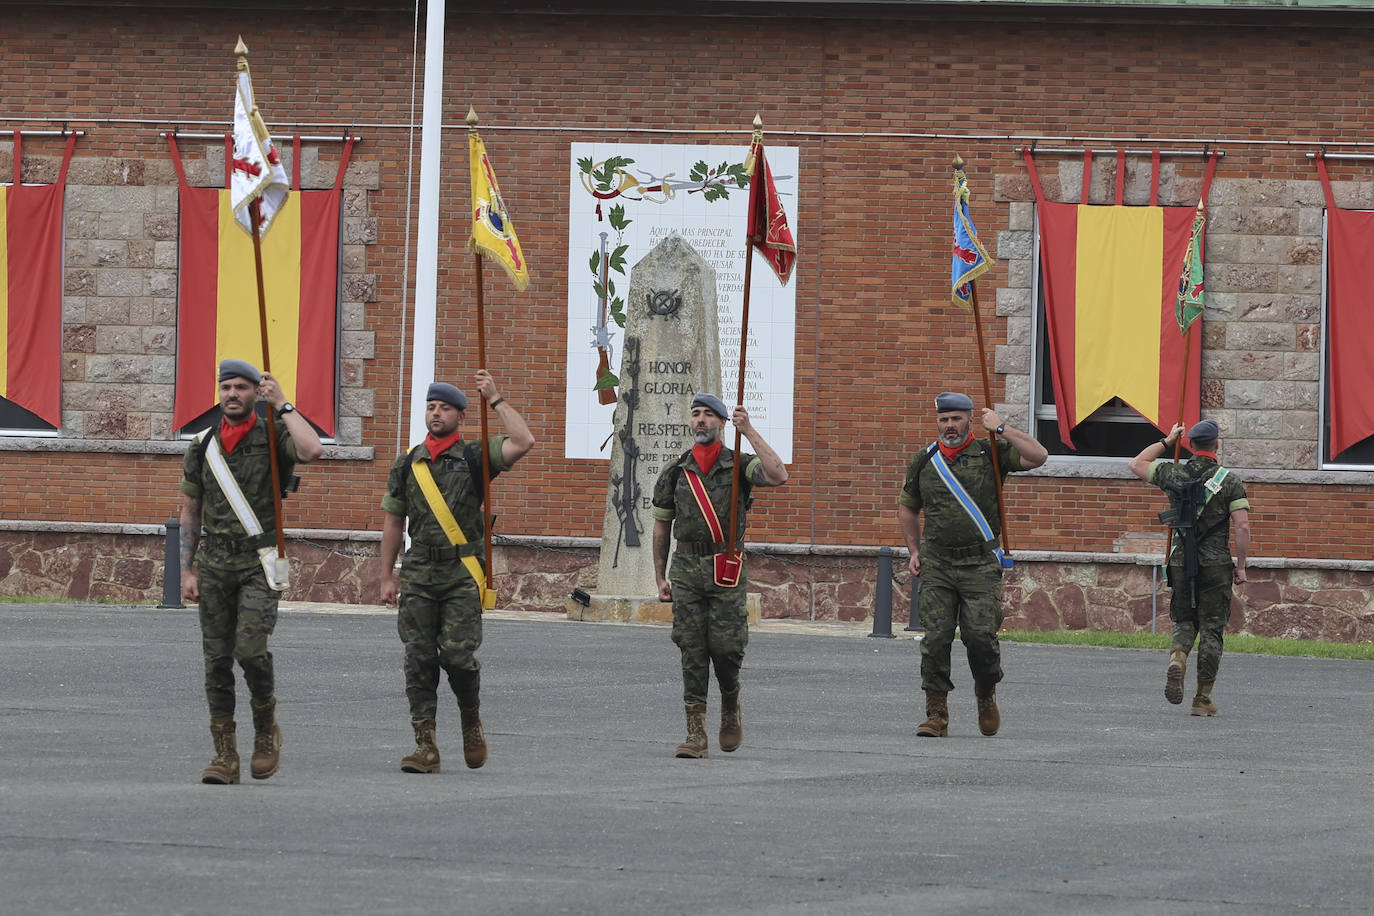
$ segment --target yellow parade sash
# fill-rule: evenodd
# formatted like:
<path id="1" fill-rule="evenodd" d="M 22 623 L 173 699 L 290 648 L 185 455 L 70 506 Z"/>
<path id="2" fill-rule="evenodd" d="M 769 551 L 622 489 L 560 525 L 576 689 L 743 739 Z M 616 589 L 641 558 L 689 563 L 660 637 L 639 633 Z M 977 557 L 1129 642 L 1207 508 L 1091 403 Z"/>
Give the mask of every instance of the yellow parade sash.
<path id="1" fill-rule="evenodd" d="M 452 546 L 465 546 L 468 541 L 444 499 L 432 475 L 428 463 L 418 460 L 412 463 L 412 471 L 428 503 L 429 507 Z M 495 607 L 496 591 L 487 587 L 486 578 L 480 563 L 475 556 L 469 555 L 459 558 L 478 585 L 481 598 L 481 606 L 484 611 Z"/>

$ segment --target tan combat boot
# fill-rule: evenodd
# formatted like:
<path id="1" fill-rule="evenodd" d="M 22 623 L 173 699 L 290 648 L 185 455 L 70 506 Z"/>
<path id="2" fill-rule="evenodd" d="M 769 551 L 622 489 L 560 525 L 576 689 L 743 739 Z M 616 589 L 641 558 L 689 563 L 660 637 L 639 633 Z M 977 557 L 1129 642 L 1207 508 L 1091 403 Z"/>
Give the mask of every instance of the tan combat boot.
<path id="1" fill-rule="evenodd" d="M 1168 702 L 1175 705 L 1182 704 L 1188 651 L 1184 649 L 1172 649 L 1170 653 L 1170 660 L 1166 673 L 1165 697 Z"/>
<path id="2" fill-rule="evenodd" d="M 204 769 L 202 775 L 202 784 L 238 784 L 240 779 L 240 770 L 239 759 L 236 748 L 236 724 L 231 716 L 212 717 L 210 726 L 216 754 L 209 766 Z"/>
<path id="3" fill-rule="evenodd" d="M 705 729 L 706 703 L 697 703 L 685 705 L 687 728 L 687 739 L 676 748 L 675 756 L 679 758 L 701 759 L 708 756 L 708 741 Z"/>
<path id="4" fill-rule="evenodd" d="M 722 704 L 720 730 L 718 736 L 720 749 L 725 752 L 734 752 L 742 742 L 742 715 L 739 702 L 740 687 L 731 692 L 722 692 Z"/>
<path id="5" fill-rule="evenodd" d="M 281 730 L 275 719 L 276 699 L 272 697 L 260 705 L 256 700 L 250 702 L 255 730 L 254 747 L 250 765 L 251 776 L 255 779 L 267 779 L 279 770 L 279 753 L 282 742 Z"/>
<path id="6" fill-rule="evenodd" d="M 985 736 L 995 736 L 1000 728 L 1000 712 L 995 697 L 995 684 L 983 685 L 975 682 L 975 694 L 977 699 L 978 721 L 980 732 Z"/>
<path id="7" fill-rule="evenodd" d="M 1216 716 L 1219 712 L 1218 708 L 1211 700 L 1210 696 L 1215 680 L 1198 680 L 1196 693 L 1191 705 L 1191 716 Z"/>
<path id="8" fill-rule="evenodd" d="M 440 757 L 435 741 L 436 720 L 432 718 L 412 720 L 417 745 L 415 750 L 401 761 L 401 771 L 411 773 L 440 773 Z"/>
<path id="9" fill-rule="evenodd" d="M 478 708 L 475 706 L 469 709 L 460 707 L 460 712 L 464 758 L 468 768 L 475 769 L 483 766 L 487 758 L 487 747 Z"/>
<path id="10" fill-rule="evenodd" d="M 947 737 L 949 720 L 947 704 L 947 693 L 938 691 L 926 690 L 926 712 L 927 718 L 916 728 L 916 735 L 922 737 Z"/>

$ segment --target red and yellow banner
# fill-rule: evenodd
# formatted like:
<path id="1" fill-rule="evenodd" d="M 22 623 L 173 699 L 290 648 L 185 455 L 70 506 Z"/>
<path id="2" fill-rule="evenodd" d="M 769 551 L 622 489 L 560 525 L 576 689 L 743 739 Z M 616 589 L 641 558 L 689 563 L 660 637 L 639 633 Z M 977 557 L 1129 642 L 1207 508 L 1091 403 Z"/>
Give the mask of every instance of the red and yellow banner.
<path id="1" fill-rule="evenodd" d="M 336 425 L 337 333 L 341 186 L 331 190 L 294 192 L 275 215 L 272 232 L 261 239 L 264 284 L 272 372 L 289 400 L 311 421 L 332 437 Z M 231 190 L 180 187 L 181 230 L 176 393 L 172 425 L 180 429 L 217 404 L 217 364 L 224 358 L 239 358 L 263 366 L 252 238 L 237 225 Z"/>
<path id="2" fill-rule="evenodd" d="M 1194 207 L 1080 205 L 1041 201 L 1037 203 L 1041 234 L 1041 257 L 1052 375 L 1061 440 L 1072 449 L 1071 430 L 1116 396 L 1165 433 L 1177 422 L 1187 352 L 1185 427 L 1198 422 L 1201 344 L 1188 348 L 1175 317 L 1180 269 L 1193 225 Z"/>
<path id="3" fill-rule="evenodd" d="M 470 177 L 473 207 L 473 219 L 469 245 L 472 250 L 485 255 L 498 263 L 504 268 L 517 290 L 524 291 L 529 285 L 529 273 L 515 228 L 500 192 L 499 183 L 482 139 L 475 129 L 469 132 L 470 158 Z"/>
<path id="4" fill-rule="evenodd" d="M 751 177 L 749 192 L 749 210 L 747 236 L 754 250 L 763 256 L 783 285 L 787 284 L 797 256 L 797 248 L 766 157 L 760 131 L 755 135 L 745 166 Z"/>

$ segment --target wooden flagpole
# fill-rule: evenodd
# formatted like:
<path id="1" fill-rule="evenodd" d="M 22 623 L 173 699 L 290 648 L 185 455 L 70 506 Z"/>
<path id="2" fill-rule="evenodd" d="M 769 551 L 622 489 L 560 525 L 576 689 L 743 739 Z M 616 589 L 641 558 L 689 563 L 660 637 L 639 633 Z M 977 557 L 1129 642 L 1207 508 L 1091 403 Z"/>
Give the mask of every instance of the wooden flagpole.
<path id="1" fill-rule="evenodd" d="M 251 225 L 256 279 L 263 371 L 270 373 L 270 348 L 261 247 L 261 194 L 249 203 L 249 217 Z M 272 488 L 274 524 L 279 561 L 285 561 L 284 533 L 282 519 L 282 497 L 275 417 L 275 410 L 268 404 L 266 419 L 269 442 L 268 454 Z M 236 44 L 237 70 L 248 72 L 248 50 L 240 35 Z M 254 112 L 258 111 L 254 100 Z"/>
<path id="2" fill-rule="evenodd" d="M 485 573 L 487 590 L 495 592 L 492 556 L 492 520 L 494 516 L 491 488 L 492 480 L 488 441 L 488 404 L 479 391 L 480 407 L 480 440 L 481 470 L 483 481 L 483 513 Z M 474 272 L 477 315 L 478 369 L 487 369 L 486 350 L 482 254 L 474 250 Z M 478 118 L 474 108 L 470 107 L 466 120 L 471 135 L 476 133 Z M 486 608 L 486 595 L 481 597 L 482 607 Z"/>
<path id="3" fill-rule="evenodd" d="M 976 335 L 978 355 L 981 373 L 985 406 L 991 407 L 992 403 L 990 380 L 984 348 L 984 342 L 977 295 L 976 281 L 970 281 L 968 285 Z M 1012 551 L 1006 525 L 1002 478 L 997 443 L 997 432 L 989 430 L 989 437 L 997 498 L 999 522 L 1004 553 L 1009 557 Z M 953 166 L 956 171 L 963 169 L 965 162 L 957 153 L 953 161 Z"/>
<path id="4" fill-rule="evenodd" d="M 745 393 L 746 365 L 751 284 L 751 270 L 755 245 L 761 240 L 756 234 L 746 237 L 746 259 L 744 277 L 741 323 L 741 339 L 738 368 L 737 405 L 743 405 Z M 742 463 L 739 459 L 742 438 L 740 430 L 736 427 L 734 442 L 735 457 L 732 476 L 729 523 L 726 552 L 730 554 L 736 553 L 736 537 L 738 517 L 738 497 L 741 481 Z M 761 148 L 763 120 L 756 113 L 753 123 L 753 134 L 751 142 L 751 157 L 754 149 Z M 753 162 L 754 169 L 751 182 L 763 180 L 758 161 Z M 750 201 L 755 200 L 751 187 Z"/>
<path id="5" fill-rule="evenodd" d="M 270 372 L 270 356 L 260 235 L 260 197 L 250 202 L 250 220 L 252 224 L 252 233 L 259 311 L 261 344 L 264 372 Z M 282 499 L 275 418 L 275 411 L 269 403 L 266 415 L 269 444 L 268 452 L 272 487 L 274 522 L 279 560 L 285 560 L 285 549 L 282 516 Z"/>
<path id="6" fill-rule="evenodd" d="M 1196 320 L 1189 324 L 1185 339 L 1185 346 L 1180 391 L 1181 391 L 1177 425 L 1183 425 L 1186 402 L 1187 381 L 1193 330 Z M 1163 564 L 1167 569 L 1172 548 L 1172 538 L 1173 528 L 1169 526 L 1166 530 L 1166 545 Z M 1177 464 L 1181 457 L 1181 444 L 1183 435 L 1181 432 L 1174 446 L 1173 462 Z"/>

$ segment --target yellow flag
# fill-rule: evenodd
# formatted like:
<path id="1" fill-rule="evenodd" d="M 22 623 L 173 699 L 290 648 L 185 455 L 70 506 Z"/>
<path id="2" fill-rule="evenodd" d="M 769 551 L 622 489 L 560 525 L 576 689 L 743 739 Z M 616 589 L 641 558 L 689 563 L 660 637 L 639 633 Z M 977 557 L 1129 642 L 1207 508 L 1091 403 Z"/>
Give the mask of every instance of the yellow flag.
<path id="1" fill-rule="evenodd" d="M 503 266 L 516 288 L 523 291 L 529 284 L 528 270 L 514 227 L 501 196 L 497 179 L 483 142 L 475 130 L 469 132 L 470 148 L 470 172 L 472 191 L 473 225 L 469 245 L 471 249 L 495 260 Z"/>

